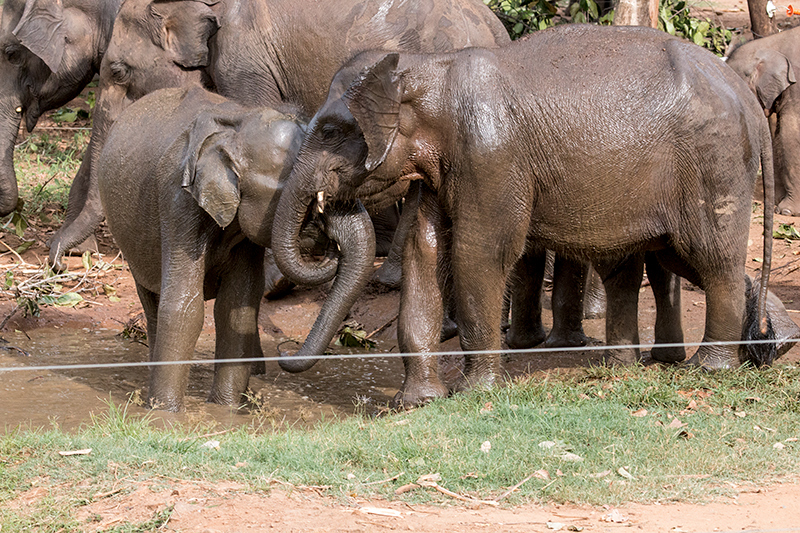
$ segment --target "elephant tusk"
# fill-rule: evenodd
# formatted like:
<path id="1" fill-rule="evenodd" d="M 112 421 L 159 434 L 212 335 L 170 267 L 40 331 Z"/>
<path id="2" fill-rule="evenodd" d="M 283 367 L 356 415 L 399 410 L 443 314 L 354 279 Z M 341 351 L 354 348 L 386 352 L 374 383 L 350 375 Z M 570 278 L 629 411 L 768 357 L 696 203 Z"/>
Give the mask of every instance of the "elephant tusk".
<path id="1" fill-rule="evenodd" d="M 324 209 L 325 202 L 324 193 L 323 191 L 318 191 L 317 194 L 317 211 L 321 214 L 323 213 Z"/>
<path id="2" fill-rule="evenodd" d="M 23 109 L 22 106 L 18 106 L 15 110 L 15 112 L 19 114 L 22 113 Z"/>

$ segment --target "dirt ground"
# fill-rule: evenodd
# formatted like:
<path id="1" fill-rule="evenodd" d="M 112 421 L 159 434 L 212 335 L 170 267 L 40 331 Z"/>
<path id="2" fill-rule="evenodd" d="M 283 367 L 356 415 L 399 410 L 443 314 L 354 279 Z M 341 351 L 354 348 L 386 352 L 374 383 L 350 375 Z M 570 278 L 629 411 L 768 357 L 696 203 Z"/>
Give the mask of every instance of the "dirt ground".
<path id="1" fill-rule="evenodd" d="M 736 497 L 700 504 L 675 502 L 648 505 L 626 504 L 617 509 L 566 504 L 525 505 L 514 507 L 471 506 L 454 500 L 444 505 L 411 505 L 398 501 L 352 499 L 345 502 L 334 500 L 318 490 L 277 485 L 270 493 L 252 493 L 233 483 L 213 483 L 167 480 L 168 490 L 143 485 L 112 495 L 99 495 L 94 502 L 75 510 L 75 516 L 86 523 L 86 531 L 104 530 L 126 522 L 143 522 L 172 505 L 170 520 L 159 530 L 215 532 L 264 531 L 310 531 L 319 532 L 405 530 L 410 531 L 573 531 L 606 532 L 628 527 L 647 532 L 776 531 L 800 531 L 800 484 L 790 483 L 766 487 L 740 486 Z M 83 283 L 94 291 L 83 295 L 87 301 L 72 308 L 43 306 L 39 317 L 24 316 L 8 293 L 0 295 L 0 335 L 50 328 L 91 331 L 102 328 L 120 331 L 141 313 L 132 278 L 118 255 L 110 235 L 104 227 L 98 233 L 103 260 L 119 265 L 118 269 L 90 271 Z M 324 297 L 324 289 L 297 290 L 285 300 L 263 301 L 260 321 L 265 338 L 304 338 Z M 800 320 L 800 241 L 775 240 L 771 289 L 782 300 L 793 319 Z M 394 343 L 398 293 L 371 290 L 357 302 L 351 315 L 380 340 L 384 350 L 397 350 Z M 507 369 L 511 375 L 584 365 L 597 356 L 583 353 L 512 361 Z M 687 286 L 683 293 L 687 341 L 699 341 L 703 332 L 704 294 Z M 744 0 L 727 0 L 699 6 L 705 15 L 725 20 L 727 26 L 745 29 L 749 23 Z M 42 224 L 29 228 L 24 239 L 37 242 L 22 255 L 29 271 L 46 261 L 45 239 L 55 229 Z M 753 216 L 747 268 L 751 277 L 759 274 L 761 251 L 761 217 Z M 641 312 L 642 342 L 652 341 L 653 304 L 649 288 L 642 287 Z M 10 504 L 24 506 L 47 495 L 44 488 L 33 488 Z M 602 320 L 586 321 L 586 332 L 599 343 L 602 339 Z M 13 252 L 0 253 L 0 270 L 20 261 Z M 67 259 L 70 272 L 85 273 L 79 256 Z M 792 348 L 779 363 L 798 363 L 800 347 Z M 213 335 L 213 317 L 210 303 L 207 308 L 204 334 Z M 12 233 L 2 233 L 0 241 L 14 249 L 20 242 Z M 776 223 L 795 224 L 795 219 L 776 216 Z M 457 348 L 455 339 L 444 347 Z M 779 5 L 779 15 L 786 7 Z"/>

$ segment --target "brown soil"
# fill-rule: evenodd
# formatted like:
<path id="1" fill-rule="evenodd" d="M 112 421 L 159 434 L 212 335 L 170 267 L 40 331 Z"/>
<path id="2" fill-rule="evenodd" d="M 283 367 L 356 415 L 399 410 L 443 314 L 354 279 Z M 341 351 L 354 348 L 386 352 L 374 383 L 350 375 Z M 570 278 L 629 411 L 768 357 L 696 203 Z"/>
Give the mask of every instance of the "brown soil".
<path id="1" fill-rule="evenodd" d="M 800 485 L 793 483 L 766 487 L 740 486 L 737 496 L 700 505 L 677 502 L 650 505 L 627 504 L 617 508 L 548 504 L 498 508 L 471 505 L 452 499 L 452 505 L 409 505 L 401 501 L 350 499 L 346 501 L 335 500 L 314 489 L 280 486 L 268 493 L 252 493 L 233 483 L 188 482 L 175 479 L 166 481 L 167 489 L 133 485 L 130 490 L 97 498 L 93 503 L 74 510 L 75 516 L 86 523 L 86 531 L 103 530 L 125 522 L 144 522 L 169 505 L 175 508 L 163 530 L 219 532 L 254 530 L 291 531 L 371 531 L 394 530 L 425 531 L 548 531 L 562 524 L 565 531 L 615 531 L 627 526 L 643 531 L 800 531 Z M 89 301 L 72 308 L 42 307 L 40 317 L 24 316 L 9 293 L 0 294 L 0 321 L 7 319 L 2 330 L 30 332 L 38 328 L 109 329 L 120 330 L 141 312 L 133 281 L 118 254 L 111 237 L 103 227 L 97 234 L 103 259 L 119 266 L 119 270 L 91 271 L 84 283 L 94 289 L 83 297 Z M 324 297 L 324 290 L 296 290 L 287 300 L 263 301 L 261 323 L 265 336 L 304 338 Z M 800 241 L 775 241 L 771 289 L 782 299 L 793 318 L 800 317 Z M 351 314 L 370 332 L 390 324 L 376 335 L 388 352 L 394 348 L 395 326 L 391 319 L 397 314 L 398 293 L 372 290 L 358 301 Z M 550 358 L 513 359 L 507 366 L 511 375 L 585 365 L 594 356 L 584 353 Z M 703 13 L 725 20 L 728 26 L 746 29 L 749 24 L 744 0 L 726 0 L 701 6 Z M 684 289 L 685 327 L 688 341 L 699 341 L 702 335 L 704 311 L 703 293 Z M 47 258 L 46 239 L 55 228 L 34 220 L 24 237 L 37 243 L 21 255 L 29 265 L 42 265 Z M 748 272 L 754 276 L 759 272 L 761 252 L 760 217 L 751 226 Z M 641 304 L 642 339 L 652 341 L 653 306 L 650 291 L 643 288 Z M 45 497 L 48 491 L 36 487 L 18 497 L 11 505 L 25 505 Z M 602 339 L 602 321 L 587 321 L 586 332 L 595 339 Z M 12 252 L 0 254 L 0 267 L 4 271 L 19 260 Z M 0 241 L 13 249 L 21 243 L 12 233 L 2 233 Z M 84 273 L 80 257 L 69 257 L 68 264 L 70 272 Z M 800 347 L 794 347 L 780 362 L 798 363 Z M 208 305 L 205 333 L 213 333 L 213 317 Z M 777 216 L 776 223 L 795 223 L 794 219 Z M 114 287 L 113 294 L 107 294 L 104 286 Z M 457 341 L 450 341 L 445 347 L 457 347 Z M 54 126 L 45 120 L 41 126 Z"/>

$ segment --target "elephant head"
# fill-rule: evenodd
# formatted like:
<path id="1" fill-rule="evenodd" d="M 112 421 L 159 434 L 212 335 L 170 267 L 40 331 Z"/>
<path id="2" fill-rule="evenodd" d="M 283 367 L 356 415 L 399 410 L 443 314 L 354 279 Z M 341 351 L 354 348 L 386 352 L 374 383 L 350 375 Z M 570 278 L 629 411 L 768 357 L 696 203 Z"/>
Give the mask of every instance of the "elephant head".
<path id="1" fill-rule="evenodd" d="M 746 80 L 750 88 L 758 98 L 759 102 L 767 114 L 772 113 L 775 102 L 788 87 L 796 82 L 796 77 L 790 60 L 778 50 L 760 46 L 760 40 L 748 43 L 734 50 L 727 60 L 727 64 Z"/>
<path id="2" fill-rule="evenodd" d="M 406 159 L 407 139 L 396 141 L 399 131 L 402 84 L 394 73 L 400 56 L 393 54 L 379 54 L 380 61 L 363 71 L 358 67 L 344 67 L 333 80 L 327 100 L 309 125 L 309 130 L 277 208 L 273 230 L 273 251 L 276 262 L 285 275 L 299 284 L 314 283 L 320 276 L 321 265 L 303 259 L 299 244 L 300 230 L 313 211 L 327 213 L 326 203 L 356 200 L 365 200 L 370 206 L 379 206 L 398 199 L 407 188 L 407 181 L 421 177 L 416 174 L 396 178 L 402 173 L 398 163 Z M 367 281 L 366 277 L 357 284 L 353 283 L 347 295 L 334 304 L 340 309 L 342 319 Z M 279 363 L 285 370 L 298 372 L 311 367 L 314 359 L 293 359 L 284 357 Z M 319 354 L 319 348 L 311 349 L 307 340 L 297 356 Z M 353 253 L 340 243 L 343 259 Z M 356 248 L 374 244 L 353 240 Z M 365 272 L 369 275 L 368 265 L 364 264 Z M 316 335 L 316 324 L 310 337 Z"/>
<path id="3" fill-rule="evenodd" d="M 15 210 L 18 194 L 13 164 L 13 150 L 20 123 L 23 117 L 28 131 L 33 129 L 42 113 L 65 104 L 78 95 L 98 70 L 104 49 L 110 38 L 114 19 L 121 0 L 96 0 L 92 1 L 64 0 L 7 0 L 3 6 L 0 27 L 0 143 L 3 147 L 0 162 L 0 216 Z"/>
<path id="4" fill-rule="evenodd" d="M 303 138 L 301 127 L 273 110 L 244 110 L 236 104 L 227 102 L 199 115 L 190 128 L 183 158 L 182 187 L 193 195 L 199 206 L 213 218 L 220 227 L 225 228 L 236 220 L 247 238 L 260 245 L 270 248 L 274 214 L 285 180 L 289 174 Z M 327 236 L 338 244 L 340 251 L 338 259 L 326 257 L 317 271 L 317 277 L 308 284 L 324 283 L 336 276 L 331 292 L 318 317 L 312 334 L 306 341 L 304 353 L 318 353 L 328 345 L 353 302 L 369 279 L 375 255 L 375 239 L 371 221 L 362 205 L 351 203 L 333 205 L 322 217 L 323 229 Z M 294 372 L 314 362 L 300 358 L 292 360 Z"/>
<path id="5" fill-rule="evenodd" d="M 273 215 L 283 183 L 288 176 L 304 135 L 301 125 L 272 109 L 246 110 L 235 104 L 226 102 L 200 114 L 193 122 L 189 130 L 183 161 L 182 187 L 192 195 L 202 209 L 208 213 L 221 228 L 226 228 L 236 219 L 246 237 L 257 244 L 270 247 Z"/>

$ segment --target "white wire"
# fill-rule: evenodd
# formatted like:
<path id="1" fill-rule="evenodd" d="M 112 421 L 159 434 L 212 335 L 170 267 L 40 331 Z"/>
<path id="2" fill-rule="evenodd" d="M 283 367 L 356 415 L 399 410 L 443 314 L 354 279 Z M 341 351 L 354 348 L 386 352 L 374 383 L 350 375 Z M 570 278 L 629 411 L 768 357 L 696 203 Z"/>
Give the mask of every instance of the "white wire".
<path id="1" fill-rule="evenodd" d="M 387 352 L 383 353 L 333 354 L 317 356 L 300 356 L 299 359 L 331 360 L 412 357 L 427 357 L 457 355 L 516 354 L 525 354 L 596 351 L 631 349 L 649 350 L 656 347 L 662 348 L 712 346 L 751 345 L 774 343 L 798 343 L 800 339 L 767 339 L 761 340 L 675 343 L 624 345 L 595 345 L 575 347 L 510 349 L 467 351 L 458 350 L 420 353 L 397 353 Z M 80 364 L 4 367 L 0 368 L 0 373 L 20 371 L 42 371 L 142 367 L 181 365 L 232 364 L 279 361 L 282 357 L 273 356 L 269 357 L 222 359 L 198 359 L 171 361 L 156 361 Z"/>

